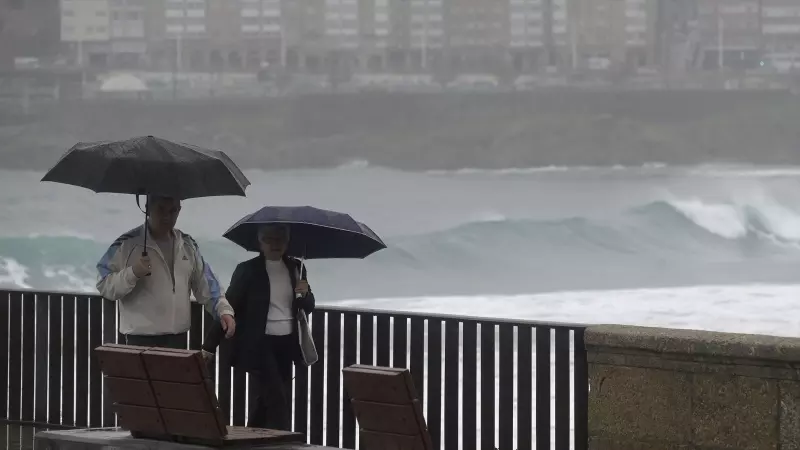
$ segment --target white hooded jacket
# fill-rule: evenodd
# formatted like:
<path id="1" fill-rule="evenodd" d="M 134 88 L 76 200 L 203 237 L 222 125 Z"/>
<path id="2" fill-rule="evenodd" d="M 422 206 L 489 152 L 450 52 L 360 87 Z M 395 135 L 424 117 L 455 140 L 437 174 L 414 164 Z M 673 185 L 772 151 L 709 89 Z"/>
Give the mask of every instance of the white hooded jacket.
<path id="1" fill-rule="evenodd" d="M 167 266 L 166 260 L 158 246 L 148 240 L 147 249 L 151 262 L 151 275 L 139 279 L 134 275 L 132 266 L 144 250 L 144 226 L 140 226 L 120 236 L 109 248 L 97 265 L 99 277 L 97 289 L 104 298 L 119 302 L 120 317 L 119 332 L 123 334 L 150 335 L 176 334 L 188 331 L 191 325 L 191 304 L 190 293 L 217 321 L 224 314 L 234 315 L 233 309 L 222 295 L 219 283 L 211 268 L 204 260 L 195 241 L 188 235 L 177 230 L 173 230 L 174 254 L 174 278 Z"/>

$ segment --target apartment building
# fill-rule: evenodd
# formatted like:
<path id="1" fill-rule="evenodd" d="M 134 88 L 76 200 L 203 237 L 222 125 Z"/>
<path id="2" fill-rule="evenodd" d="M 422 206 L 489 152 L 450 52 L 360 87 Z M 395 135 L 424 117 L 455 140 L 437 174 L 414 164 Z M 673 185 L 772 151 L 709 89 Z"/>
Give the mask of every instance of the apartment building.
<path id="1" fill-rule="evenodd" d="M 762 0 L 761 7 L 761 27 L 765 49 L 770 53 L 778 53 L 790 55 L 800 55 L 800 2 L 793 0 Z"/>
<path id="2" fill-rule="evenodd" d="M 760 63 L 762 47 L 764 43 L 761 24 L 762 17 L 761 6 L 761 0 L 698 0 L 698 29 L 702 46 L 701 65 L 704 69 L 714 69 L 720 66 L 738 69 L 743 69 L 757 67 Z"/>
<path id="3" fill-rule="evenodd" d="M 60 39 L 67 46 L 66 50 L 73 64 L 81 67 L 94 66 L 104 67 L 108 62 L 108 56 L 111 50 L 110 43 L 111 32 L 109 28 L 110 7 L 107 0 L 61 0 L 61 16 Z"/>
<path id="4" fill-rule="evenodd" d="M 285 64 L 286 54 L 285 29 L 282 4 L 280 0 L 239 0 L 239 14 L 240 20 L 238 34 L 240 38 L 240 44 L 244 46 L 243 52 L 244 56 L 243 64 L 248 68 L 260 67 L 265 64 Z"/>
<path id="5" fill-rule="evenodd" d="M 108 0 L 108 13 L 107 17 L 109 30 L 110 46 L 110 55 L 116 67 L 128 67 L 132 68 L 139 67 L 146 61 L 147 45 L 145 26 L 146 0 Z M 103 0 L 87 0 L 99 3 L 103 3 Z"/>
<path id="6" fill-rule="evenodd" d="M 42 59 L 53 59 L 60 53 L 60 6 L 58 0 L 0 0 L 0 69 L 13 67 L 14 59 L 18 57 L 34 57 Z"/>
<path id="7" fill-rule="evenodd" d="M 655 31 L 658 5 L 659 0 L 568 0 L 566 7 L 566 26 L 554 23 L 554 38 L 561 61 L 569 60 L 571 65 L 586 69 L 605 69 L 613 67 L 639 67 L 654 63 L 654 50 L 660 43 L 658 39 L 659 33 Z M 561 33 L 555 35 L 555 29 Z"/>
<path id="8" fill-rule="evenodd" d="M 456 66 L 489 66 L 496 63 L 497 58 L 502 58 L 511 39 L 509 26 L 511 9 L 510 0 L 449 0 L 446 7 L 445 24 L 448 45 L 451 55 Z"/>
<path id="9" fill-rule="evenodd" d="M 446 43 L 444 5 L 444 0 L 411 0 L 409 14 L 409 46 L 412 50 L 411 57 L 411 66 L 419 69 L 426 69 L 437 64 L 443 56 L 443 49 Z"/>
<path id="10" fill-rule="evenodd" d="M 551 7 L 552 3 L 544 0 L 509 0 L 509 18 L 508 22 L 509 34 L 508 48 L 512 58 L 514 67 L 518 70 L 529 70 L 542 63 L 546 63 L 544 58 L 552 43 Z"/>
<path id="11" fill-rule="evenodd" d="M 198 71 L 215 70 L 250 71 L 275 65 L 319 71 L 328 64 L 343 64 L 373 71 L 427 71 L 446 59 L 458 70 L 478 70 L 499 66 L 511 66 L 519 70 L 530 70 L 548 65 L 585 66 L 598 58 L 638 66 L 654 63 L 662 32 L 670 27 L 658 22 L 661 0 L 61 0 L 61 38 L 77 61 L 79 55 L 99 65 L 142 66 L 163 70 Z M 727 3 L 722 9 L 733 40 L 737 35 L 735 10 L 730 5 L 756 3 L 760 0 L 692 0 L 708 4 Z M 761 0 L 776 3 L 793 0 Z"/>

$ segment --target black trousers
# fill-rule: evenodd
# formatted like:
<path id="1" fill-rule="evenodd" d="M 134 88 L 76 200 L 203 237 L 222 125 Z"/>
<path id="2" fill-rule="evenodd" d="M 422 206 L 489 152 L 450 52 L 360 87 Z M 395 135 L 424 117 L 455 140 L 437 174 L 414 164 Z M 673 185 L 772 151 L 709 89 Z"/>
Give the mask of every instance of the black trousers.
<path id="1" fill-rule="evenodd" d="M 294 343 L 295 335 L 278 336 L 270 335 L 264 335 L 259 342 L 259 353 L 262 360 L 254 362 L 258 371 L 251 371 L 251 389 L 254 389 L 253 404 L 250 409 L 248 427 L 266 428 L 291 431 L 291 389 Z"/>
<path id="2" fill-rule="evenodd" d="M 178 334 L 154 335 L 141 335 L 129 334 L 124 336 L 126 345 L 180 349 L 186 349 L 187 345 L 187 333 L 182 333 Z"/>

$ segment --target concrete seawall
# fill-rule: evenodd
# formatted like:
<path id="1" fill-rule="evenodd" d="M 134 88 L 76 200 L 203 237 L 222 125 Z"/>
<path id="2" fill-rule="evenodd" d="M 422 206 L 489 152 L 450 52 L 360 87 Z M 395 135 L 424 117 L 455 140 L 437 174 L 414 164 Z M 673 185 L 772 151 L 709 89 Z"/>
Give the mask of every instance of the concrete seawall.
<path id="1" fill-rule="evenodd" d="M 589 406 L 589 448 L 595 450 L 656 450 L 679 449 L 693 450 L 796 449 L 800 447 L 800 339 L 765 336 L 621 326 L 598 326 L 588 328 L 585 335 L 590 383 Z"/>
<path id="2" fill-rule="evenodd" d="M 284 98 L 158 103 L 136 102 L 64 103 L 28 116 L 0 114 L 0 167 L 46 169 L 69 146 L 80 140 L 117 139 L 134 135 L 151 134 L 225 149 L 241 166 L 259 168 L 322 167 L 340 165 L 359 158 L 374 164 L 404 169 L 506 168 L 551 165 L 635 165 L 651 162 L 690 164 L 710 162 L 800 163 L 798 120 L 800 116 L 800 100 L 785 92 L 661 91 L 639 92 L 563 92 L 532 93 L 390 94 L 319 95 Z"/>

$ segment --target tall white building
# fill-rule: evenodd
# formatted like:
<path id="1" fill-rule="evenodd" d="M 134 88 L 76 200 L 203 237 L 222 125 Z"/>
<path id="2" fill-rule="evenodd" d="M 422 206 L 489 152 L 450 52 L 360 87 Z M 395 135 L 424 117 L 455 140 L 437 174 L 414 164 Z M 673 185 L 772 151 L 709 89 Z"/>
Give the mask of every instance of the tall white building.
<path id="1" fill-rule="evenodd" d="M 119 65 L 134 67 L 138 66 L 144 58 L 147 51 L 147 46 L 145 28 L 145 14 L 146 0 L 107 0 L 109 3 L 111 55 Z"/>
<path id="2" fill-rule="evenodd" d="M 205 56 L 198 56 L 198 51 L 189 49 L 188 41 L 204 38 L 207 33 L 207 0 L 164 0 L 164 25 L 165 37 L 169 40 L 175 42 L 172 46 L 175 51 L 170 51 L 169 57 L 172 61 L 172 66 L 179 71 L 185 70 L 187 62 L 192 67 L 200 65 L 196 60 L 206 60 Z M 223 65 L 223 56 L 219 54 L 214 54 L 215 58 L 210 62 L 217 66 Z M 187 52 L 190 56 L 187 59 Z"/>
<path id="3" fill-rule="evenodd" d="M 625 46 L 629 48 L 644 47 L 648 46 L 649 38 L 648 33 L 650 29 L 651 17 L 653 9 L 649 5 L 649 0 L 625 0 L 624 11 Z"/>
<path id="4" fill-rule="evenodd" d="M 74 63 L 80 66 L 88 65 L 90 58 L 94 60 L 105 60 L 108 50 L 110 38 L 110 9 L 109 0 L 61 0 L 61 41 L 68 44 L 71 56 Z M 99 61 L 100 65 L 105 61 Z"/>
<path id="5" fill-rule="evenodd" d="M 166 32 L 168 36 L 174 38 L 204 35 L 207 30 L 206 18 L 207 4 L 207 0 L 165 0 L 165 10 Z"/>
<path id="6" fill-rule="evenodd" d="M 110 35 L 109 30 L 109 5 L 108 0 L 61 0 L 61 40 L 65 42 L 74 42 L 107 41 Z"/>
<path id="7" fill-rule="evenodd" d="M 280 39 L 283 30 L 282 17 L 282 7 L 281 0 L 239 0 L 241 7 L 240 13 L 241 17 L 241 22 L 240 29 L 243 36 L 247 38 L 258 37 L 270 37 Z"/>
<path id="8" fill-rule="evenodd" d="M 761 11 L 762 30 L 765 47 L 772 53 L 785 54 L 789 57 L 798 60 L 800 55 L 800 2 L 793 0 L 762 0 Z"/>
<path id="9" fill-rule="evenodd" d="M 443 47 L 444 39 L 444 27 L 443 0 L 411 0 L 410 5 L 410 47 L 425 53 L 430 49 L 439 49 Z M 430 59 L 426 54 L 425 59 Z"/>
<path id="10" fill-rule="evenodd" d="M 510 0 L 509 11 L 509 34 L 510 38 L 509 47 L 512 49 L 521 49 L 542 48 L 545 44 L 545 23 L 544 0 Z"/>
<path id="11" fill-rule="evenodd" d="M 711 69 L 718 68 L 720 63 L 727 67 L 745 68 L 757 66 L 760 60 L 759 54 L 762 44 L 761 13 L 761 0 L 698 0 L 698 28 L 703 49 L 702 64 L 704 68 Z"/>
<path id="12" fill-rule="evenodd" d="M 551 24 L 551 31 L 554 44 L 562 46 L 568 44 L 569 23 L 568 0 L 551 0 L 551 17 L 548 18 Z"/>
<path id="13" fill-rule="evenodd" d="M 359 5 L 358 0 L 325 0 L 325 13 L 324 30 L 329 48 L 333 50 L 354 50 L 358 48 L 360 40 Z"/>

